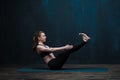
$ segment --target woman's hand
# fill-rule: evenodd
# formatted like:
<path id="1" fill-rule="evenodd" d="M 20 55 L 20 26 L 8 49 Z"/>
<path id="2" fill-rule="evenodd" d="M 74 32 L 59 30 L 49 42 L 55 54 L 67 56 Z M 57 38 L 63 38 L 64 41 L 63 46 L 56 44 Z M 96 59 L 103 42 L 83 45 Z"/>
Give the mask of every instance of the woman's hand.
<path id="1" fill-rule="evenodd" d="M 64 46 L 66 50 L 72 49 L 73 47 L 73 45 L 70 45 L 68 44 Z"/>

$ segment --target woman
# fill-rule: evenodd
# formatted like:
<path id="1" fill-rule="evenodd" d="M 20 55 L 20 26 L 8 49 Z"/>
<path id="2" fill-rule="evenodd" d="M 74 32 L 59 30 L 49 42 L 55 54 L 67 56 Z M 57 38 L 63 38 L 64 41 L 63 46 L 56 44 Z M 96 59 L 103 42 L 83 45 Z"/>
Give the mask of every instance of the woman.
<path id="1" fill-rule="evenodd" d="M 44 32 L 43 31 L 40 31 L 36 32 L 34 37 L 33 38 L 33 48 L 36 52 L 37 50 L 37 52 L 43 59 L 50 69 L 55 70 L 61 69 L 63 65 L 66 61 L 71 53 L 77 51 L 78 50 L 87 43 L 90 38 L 91 37 L 89 37 L 84 33 L 79 33 L 80 36 L 81 34 L 83 41 L 83 42 L 78 45 L 75 46 L 67 44 L 67 45 L 60 47 L 50 47 L 44 44 L 46 41 L 46 36 Z M 53 52 L 57 52 L 55 51 L 62 51 L 62 53 L 58 56 L 56 57 L 53 53 Z"/>

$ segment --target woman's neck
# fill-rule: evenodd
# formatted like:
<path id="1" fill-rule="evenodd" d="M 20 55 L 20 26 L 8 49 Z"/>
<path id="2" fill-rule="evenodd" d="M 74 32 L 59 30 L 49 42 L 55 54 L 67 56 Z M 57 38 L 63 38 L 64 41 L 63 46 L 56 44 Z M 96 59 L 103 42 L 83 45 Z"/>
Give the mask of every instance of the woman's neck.
<path id="1" fill-rule="evenodd" d="M 37 43 L 40 44 L 44 45 L 44 43 L 40 41 Z"/>

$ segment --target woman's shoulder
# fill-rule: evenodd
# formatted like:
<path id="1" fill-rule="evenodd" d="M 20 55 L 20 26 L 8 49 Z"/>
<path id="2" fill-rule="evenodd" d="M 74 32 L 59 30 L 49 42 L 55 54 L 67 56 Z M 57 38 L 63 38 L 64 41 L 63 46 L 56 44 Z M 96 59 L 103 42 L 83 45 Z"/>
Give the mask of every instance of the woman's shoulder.
<path id="1" fill-rule="evenodd" d="M 49 46 L 47 45 L 42 44 L 38 44 L 37 47 L 39 48 L 40 47 L 49 48 Z"/>

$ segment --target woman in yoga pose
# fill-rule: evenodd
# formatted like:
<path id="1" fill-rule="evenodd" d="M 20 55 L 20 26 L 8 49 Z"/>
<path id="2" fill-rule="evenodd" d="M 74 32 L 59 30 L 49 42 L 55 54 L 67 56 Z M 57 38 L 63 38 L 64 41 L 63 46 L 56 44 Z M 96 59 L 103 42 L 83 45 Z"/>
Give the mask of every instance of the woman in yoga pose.
<path id="1" fill-rule="evenodd" d="M 46 41 L 46 36 L 44 32 L 43 31 L 39 31 L 37 32 L 36 32 L 34 37 L 33 38 L 33 48 L 36 52 L 37 50 L 38 55 L 39 55 L 43 58 L 44 62 L 48 65 L 49 69 L 56 70 L 57 70 L 61 69 L 64 64 L 68 58 L 70 54 L 78 50 L 87 43 L 90 38 L 91 37 L 89 37 L 84 33 L 80 33 L 78 34 L 82 36 L 82 40 L 83 40 L 79 45 L 75 45 L 75 46 L 67 44 L 67 45 L 60 47 L 50 47 L 44 44 Z M 62 51 L 62 53 L 60 55 L 56 56 L 55 57 L 54 52 L 55 52 L 57 51 Z"/>

